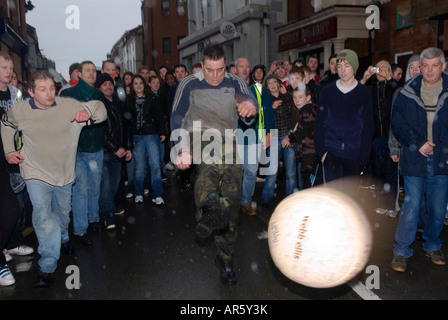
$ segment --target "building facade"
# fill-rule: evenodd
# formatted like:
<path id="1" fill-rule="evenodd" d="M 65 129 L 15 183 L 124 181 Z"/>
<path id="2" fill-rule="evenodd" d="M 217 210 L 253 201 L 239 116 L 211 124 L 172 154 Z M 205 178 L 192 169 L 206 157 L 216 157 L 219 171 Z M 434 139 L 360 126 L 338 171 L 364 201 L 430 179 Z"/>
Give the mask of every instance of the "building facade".
<path id="1" fill-rule="evenodd" d="M 240 57 L 246 57 L 252 65 L 263 64 L 267 66 L 275 59 L 282 57 L 278 55 L 277 46 L 278 37 L 275 32 L 275 28 L 287 23 L 287 0 L 236 0 L 230 1 L 214 0 L 206 1 L 188 1 L 188 35 L 179 42 L 178 48 L 181 62 L 185 64 L 190 69 L 194 63 L 200 62 L 202 50 L 206 46 L 212 44 L 221 44 L 225 50 L 228 64 Z"/>
<path id="2" fill-rule="evenodd" d="M 141 25 L 137 27 L 124 33 L 122 37 L 117 41 L 111 50 L 110 54 L 108 54 L 108 59 L 113 61 L 119 66 L 121 70 L 121 74 L 127 72 L 138 73 L 139 68 L 143 65 L 144 61 L 143 52 L 143 30 Z"/>
<path id="3" fill-rule="evenodd" d="M 180 61 L 177 45 L 182 38 L 188 35 L 188 7 L 185 0 L 142 0 L 142 13 L 144 64 L 150 67 L 158 68 L 163 65 L 171 68 Z M 197 1 L 188 1 L 189 4 Z"/>

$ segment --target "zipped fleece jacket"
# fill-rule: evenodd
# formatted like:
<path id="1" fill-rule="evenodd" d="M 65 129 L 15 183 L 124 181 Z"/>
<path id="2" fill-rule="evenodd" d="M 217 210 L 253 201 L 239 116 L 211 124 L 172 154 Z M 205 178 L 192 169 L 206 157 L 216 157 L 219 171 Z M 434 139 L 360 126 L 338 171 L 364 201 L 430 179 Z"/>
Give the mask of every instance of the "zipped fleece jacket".
<path id="1" fill-rule="evenodd" d="M 105 142 L 105 123 L 103 122 L 88 127 L 84 127 L 79 138 L 78 152 L 93 153 L 103 150 Z M 97 100 L 105 103 L 105 98 L 101 91 L 89 85 L 80 78 L 77 85 L 69 88 L 61 92 L 60 97 L 69 97 L 81 102 L 85 102 L 93 100 Z"/>
<path id="2" fill-rule="evenodd" d="M 393 104 L 391 130 L 401 145 L 400 160 L 400 169 L 403 175 L 410 176 L 426 177 L 427 163 L 427 158 L 420 154 L 419 150 L 427 141 L 427 128 L 428 122 L 425 107 L 421 97 L 422 75 L 418 75 L 406 84 L 399 92 Z M 446 163 L 448 156 L 448 74 L 442 73 L 443 88 L 441 94 L 439 95 L 433 125 L 433 142 L 435 146 L 433 150 L 434 171 L 434 175 L 444 175 L 448 174 L 448 166 Z"/>

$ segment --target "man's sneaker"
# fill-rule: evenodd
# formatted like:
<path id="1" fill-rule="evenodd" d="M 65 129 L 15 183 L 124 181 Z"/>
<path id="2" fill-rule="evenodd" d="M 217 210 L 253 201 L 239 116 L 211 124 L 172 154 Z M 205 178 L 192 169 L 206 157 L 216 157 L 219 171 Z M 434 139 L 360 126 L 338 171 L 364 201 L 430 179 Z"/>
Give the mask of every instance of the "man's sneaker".
<path id="1" fill-rule="evenodd" d="M 0 268 L 0 286 L 9 286 L 15 283 L 15 279 L 11 273 L 7 265 L 6 265 Z"/>
<path id="2" fill-rule="evenodd" d="M 149 189 L 144 189 L 144 195 L 150 194 L 149 193 L 150 190 Z"/>
<path id="3" fill-rule="evenodd" d="M 109 220 L 105 220 L 104 223 L 105 229 L 108 230 L 115 229 L 116 227 L 116 226 L 113 219 L 107 219 Z"/>
<path id="4" fill-rule="evenodd" d="M 223 259 L 217 256 L 216 260 L 218 267 L 220 270 L 220 279 L 223 284 L 228 285 L 235 285 L 236 283 L 237 282 L 232 260 Z"/>
<path id="5" fill-rule="evenodd" d="M 134 200 L 135 203 L 143 203 L 143 196 L 136 196 Z"/>
<path id="6" fill-rule="evenodd" d="M 394 254 L 391 265 L 392 269 L 398 272 L 404 272 L 406 271 L 407 263 L 407 258 L 403 256 L 398 254 Z"/>
<path id="7" fill-rule="evenodd" d="M 160 206 L 158 205 L 162 205 L 164 204 L 164 200 L 160 197 L 156 197 L 155 199 L 152 199 L 152 202 L 157 205 Z"/>
<path id="8" fill-rule="evenodd" d="M 388 211 L 387 209 L 381 208 L 376 208 L 375 211 L 377 214 L 381 214 L 382 215 L 387 213 Z"/>
<path id="9" fill-rule="evenodd" d="M 432 262 L 437 265 L 445 265 L 446 263 L 445 257 L 442 251 L 439 249 L 440 250 L 426 251 L 426 256 L 430 257 Z"/>
<path id="10" fill-rule="evenodd" d="M 125 199 L 129 199 L 133 197 L 134 196 L 133 193 L 128 192 L 128 194 L 127 192 L 125 196 L 127 198 Z"/>
<path id="11" fill-rule="evenodd" d="M 8 262 L 12 260 L 13 258 L 9 253 L 8 255 L 6 248 L 5 250 L 4 248 L 3 253 L 5 257 L 7 263 Z"/>
<path id="12" fill-rule="evenodd" d="M 202 216 L 199 220 L 195 229 L 197 236 L 201 238 L 208 238 L 214 231 L 222 229 L 228 226 L 229 220 L 228 214 L 219 208 L 214 208 L 214 206 L 209 206 L 207 205 L 202 207 Z"/>
<path id="13" fill-rule="evenodd" d="M 123 208 L 118 208 L 114 213 L 114 215 L 123 215 L 125 213 L 125 209 Z"/>
<path id="14" fill-rule="evenodd" d="M 34 251 L 34 249 L 28 246 L 24 245 L 21 245 L 15 248 L 6 250 L 7 253 L 13 255 L 20 255 L 20 256 L 32 254 Z"/>

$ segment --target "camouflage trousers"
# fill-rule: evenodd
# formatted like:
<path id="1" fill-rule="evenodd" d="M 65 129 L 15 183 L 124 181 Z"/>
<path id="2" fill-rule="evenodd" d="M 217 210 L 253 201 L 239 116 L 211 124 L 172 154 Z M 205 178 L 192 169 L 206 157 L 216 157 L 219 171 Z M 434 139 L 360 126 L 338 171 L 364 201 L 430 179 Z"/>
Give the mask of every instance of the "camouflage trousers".
<path id="1" fill-rule="evenodd" d="M 202 215 L 202 207 L 207 204 L 214 204 L 229 215 L 229 224 L 227 228 L 215 233 L 214 240 L 218 255 L 224 259 L 231 259 L 234 251 L 237 235 L 237 227 L 239 222 L 242 174 L 242 166 L 239 164 L 205 164 L 203 161 L 198 167 L 198 173 L 194 188 L 195 203 L 198 209 L 196 215 L 198 221 Z"/>

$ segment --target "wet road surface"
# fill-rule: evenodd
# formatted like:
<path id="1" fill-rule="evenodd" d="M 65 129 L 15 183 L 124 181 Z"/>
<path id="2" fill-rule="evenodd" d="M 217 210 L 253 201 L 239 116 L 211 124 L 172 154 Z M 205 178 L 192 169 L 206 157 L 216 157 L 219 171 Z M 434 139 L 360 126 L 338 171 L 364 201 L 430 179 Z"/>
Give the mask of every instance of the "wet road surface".
<path id="1" fill-rule="evenodd" d="M 330 289 L 317 289 L 305 287 L 290 280 L 281 274 L 270 257 L 267 238 L 267 228 L 270 216 L 274 208 L 266 209 L 259 207 L 257 216 L 251 217 L 241 215 L 234 264 L 238 282 L 234 287 L 221 285 L 215 259 L 216 252 L 213 244 L 197 242 L 194 235 L 194 216 L 195 208 L 192 190 L 180 192 L 177 180 L 172 170 L 165 185 L 164 206 L 158 207 L 152 204 L 150 197 L 146 196 L 144 204 L 134 204 L 133 199 L 125 199 L 123 194 L 119 197 L 126 213 L 116 217 L 116 229 L 90 233 L 93 240 L 91 248 L 75 243 L 74 255 L 61 255 L 54 284 L 49 288 L 33 289 L 32 285 L 37 275 L 37 253 L 27 256 L 15 256 L 9 264 L 17 282 L 11 287 L 0 287 L 0 300 L 176 300 L 180 301 L 195 300 L 359 300 L 367 299 L 406 300 L 448 299 L 448 266 L 435 266 L 424 254 L 421 240 L 413 243 L 414 255 L 409 261 L 407 273 L 397 273 L 390 268 L 395 227 L 398 219 L 375 213 L 371 200 L 374 193 L 367 191 L 361 192 L 367 215 L 372 227 L 374 239 L 373 249 L 367 265 L 373 268 L 360 273 L 352 282 Z M 66 269 L 70 266 L 77 266 L 81 284 L 79 289 L 69 289 L 71 272 Z M 25 243 L 37 249 L 34 233 L 24 238 Z M 443 250 L 447 254 L 447 226 L 442 232 Z M 280 180 L 276 198 L 277 204 L 281 199 L 283 182 Z M 257 183 L 257 202 L 263 184 Z"/>

